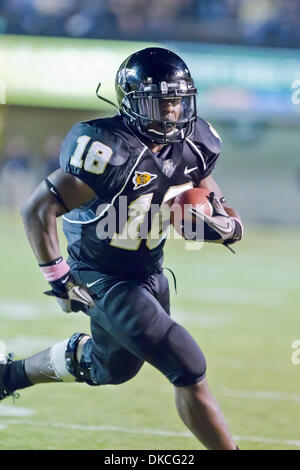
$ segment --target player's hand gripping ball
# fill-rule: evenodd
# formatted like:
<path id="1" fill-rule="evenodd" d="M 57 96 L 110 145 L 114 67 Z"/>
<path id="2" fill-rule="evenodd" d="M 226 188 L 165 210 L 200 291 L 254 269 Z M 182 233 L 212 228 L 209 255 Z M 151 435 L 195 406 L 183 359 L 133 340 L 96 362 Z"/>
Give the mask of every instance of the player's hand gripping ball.
<path id="1" fill-rule="evenodd" d="M 228 215 L 221 202 L 214 193 L 202 188 L 195 188 L 182 193 L 175 198 L 171 215 L 171 221 L 176 231 L 186 239 L 189 240 L 203 241 L 213 243 L 219 243 L 227 246 L 241 240 L 243 233 L 243 227 L 241 222 L 236 218 Z"/>
<path id="2" fill-rule="evenodd" d="M 184 238 L 188 240 L 203 240 L 204 226 L 203 221 L 191 213 L 196 210 L 196 213 L 203 214 L 207 216 L 213 216 L 213 207 L 210 201 L 210 191 L 203 188 L 193 188 L 178 195 L 173 202 L 171 213 L 171 222 L 177 232 Z"/>

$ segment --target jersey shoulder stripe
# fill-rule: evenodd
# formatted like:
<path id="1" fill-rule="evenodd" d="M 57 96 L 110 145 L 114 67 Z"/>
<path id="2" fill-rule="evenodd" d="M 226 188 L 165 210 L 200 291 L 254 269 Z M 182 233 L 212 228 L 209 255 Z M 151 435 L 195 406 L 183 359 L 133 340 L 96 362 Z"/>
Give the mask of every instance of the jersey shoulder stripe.
<path id="1" fill-rule="evenodd" d="M 198 117 L 194 127 L 193 133 L 186 141 L 190 148 L 197 157 L 200 166 L 199 167 L 202 171 L 202 179 L 203 179 L 210 175 L 213 170 L 218 159 L 221 151 L 221 139 L 217 132 L 210 123 Z"/>
<path id="2" fill-rule="evenodd" d="M 220 136 L 211 124 L 203 119 L 198 117 L 196 122 L 194 128 L 193 134 L 191 135 L 190 140 L 198 147 L 204 151 L 204 153 L 208 152 L 216 155 L 221 152 L 221 146 L 222 142 Z"/>

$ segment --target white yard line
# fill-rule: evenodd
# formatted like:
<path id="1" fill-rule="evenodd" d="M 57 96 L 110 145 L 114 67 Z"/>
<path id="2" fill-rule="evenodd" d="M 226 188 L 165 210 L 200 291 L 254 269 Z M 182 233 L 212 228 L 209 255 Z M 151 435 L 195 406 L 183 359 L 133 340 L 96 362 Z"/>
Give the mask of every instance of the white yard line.
<path id="1" fill-rule="evenodd" d="M 238 279 L 242 276 L 250 279 L 256 283 L 254 287 L 262 289 L 270 289 L 275 281 L 282 291 L 290 290 L 291 287 L 297 287 L 297 277 L 299 270 L 297 266 L 289 266 L 289 268 L 285 270 L 280 270 L 273 268 L 262 266 L 258 267 L 256 263 L 253 263 L 253 256 L 246 259 L 243 253 L 244 266 L 238 265 L 238 272 L 235 263 L 231 267 L 227 264 L 224 266 L 217 264 L 217 260 L 214 264 L 209 265 L 205 264 L 205 280 L 209 285 L 209 282 L 215 280 L 217 274 L 218 278 L 222 278 L 222 283 L 231 286 L 233 281 Z"/>
<path id="2" fill-rule="evenodd" d="M 270 438 L 258 436 L 244 436 L 234 435 L 233 438 L 238 442 L 259 442 L 263 443 L 276 444 L 290 446 L 300 447 L 300 440 L 284 439 Z"/>
<path id="3" fill-rule="evenodd" d="M 265 400 L 290 401 L 288 402 L 300 402 L 300 394 L 296 394 L 280 391 L 269 391 L 247 390 L 239 390 L 233 389 L 223 388 L 219 391 L 222 395 L 227 396 L 238 398 L 246 399 Z"/>
<path id="4" fill-rule="evenodd" d="M 8 338 L 6 342 L 6 352 L 13 352 L 16 356 L 20 356 L 24 357 L 37 352 L 41 350 L 45 349 L 62 340 L 62 338 L 56 337 L 50 337 L 44 336 L 46 337 L 34 336 L 19 335 L 14 337 Z"/>
<path id="5" fill-rule="evenodd" d="M 7 318 L 11 320 L 22 320 L 33 319 L 38 317 L 39 313 L 37 305 L 31 302 L 19 300 L 1 300 L 0 305 L 0 316 Z"/>
<path id="6" fill-rule="evenodd" d="M 5 425 L 20 425 L 38 427 L 48 427 L 57 428 L 78 430 L 82 431 L 99 432 L 114 432 L 132 434 L 155 435 L 165 436 L 182 437 L 194 437 L 188 431 L 180 432 L 165 430 L 144 428 L 134 429 L 127 428 L 127 427 L 111 425 L 96 425 L 74 424 L 54 422 L 42 422 L 38 421 L 20 420 L 10 419 L 5 422 Z"/>
<path id="7" fill-rule="evenodd" d="M 62 314 L 61 310 L 56 302 L 49 302 L 46 298 L 44 303 L 32 302 L 26 300 L 18 299 L 20 300 L 2 299 L 0 302 L 0 318 L 5 318 L 16 321 L 23 320 L 31 320 L 40 317 L 45 316 L 45 314 L 61 316 Z"/>
<path id="8" fill-rule="evenodd" d="M 229 358 L 225 360 L 216 358 L 212 358 L 208 360 L 208 367 L 220 368 L 225 369 L 223 368 L 240 369 L 246 371 L 280 371 L 280 373 L 289 373 L 294 374 L 295 372 L 294 366 L 289 362 L 287 367 L 287 361 L 266 360 L 255 363 L 254 359 L 250 364 L 249 359 L 245 358 L 244 360 L 242 359 Z"/>
<path id="9" fill-rule="evenodd" d="M 253 294 L 253 290 L 245 288 L 241 288 L 229 286 L 219 286 L 217 285 L 214 287 L 203 285 L 202 288 L 192 286 L 189 289 L 189 296 L 191 300 L 197 300 L 200 305 L 204 303 L 215 304 L 224 304 L 227 308 L 227 304 L 234 305 L 264 307 L 277 307 L 284 304 L 286 297 L 285 292 L 263 289 L 259 290 L 255 289 L 255 295 Z"/>
<path id="10" fill-rule="evenodd" d="M 223 313 L 218 314 L 202 313 L 196 314 L 198 313 L 193 313 L 186 311 L 187 312 L 176 310 L 172 310 L 171 315 L 174 320 L 179 322 L 184 325 L 196 326 L 200 327 L 204 329 L 210 329 L 221 328 L 225 325 L 230 323 L 233 317 L 229 314 L 225 316 Z"/>
<path id="11" fill-rule="evenodd" d="M 0 405 L 0 417 L 19 417 L 30 416 L 34 414 L 35 412 L 33 409 L 16 406 L 10 405 Z"/>
<path id="12" fill-rule="evenodd" d="M 112 432 L 141 435 L 150 435 L 174 437 L 182 437 L 189 438 L 194 437 L 190 432 L 186 431 L 181 432 L 179 431 L 175 431 L 156 429 L 143 428 L 131 429 L 123 426 L 105 425 L 95 425 L 73 424 L 54 422 L 44 422 L 23 420 L 8 419 L 5 424 L 1 423 L 0 428 L 4 429 L 10 425 L 18 425 L 38 427 L 50 427 L 55 428 L 70 429 L 88 432 Z M 300 447 L 300 440 L 288 439 L 271 438 L 259 436 L 237 435 L 233 435 L 234 439 L 239 442 L 257 442 L 290 446 Z"/>

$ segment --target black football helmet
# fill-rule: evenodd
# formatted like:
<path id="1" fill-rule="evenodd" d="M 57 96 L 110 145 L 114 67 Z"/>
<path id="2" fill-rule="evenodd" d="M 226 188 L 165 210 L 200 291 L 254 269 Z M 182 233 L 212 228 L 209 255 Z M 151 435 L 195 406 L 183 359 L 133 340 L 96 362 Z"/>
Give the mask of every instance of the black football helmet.
<path id="1" fill-rule="evenodd" d="M 190 135 L 193 129 L 193 124 L 196 119 L 196 89 L 189 70 L 183 60 L 173 52 L 163 48 L 152 47 L 144 49 L 133 54 L 124 61 L 117 72 L 115 85 L 119 108 L 127 123 L 136 131 L 151 141 L 163 144 L 182 141 Z"/>

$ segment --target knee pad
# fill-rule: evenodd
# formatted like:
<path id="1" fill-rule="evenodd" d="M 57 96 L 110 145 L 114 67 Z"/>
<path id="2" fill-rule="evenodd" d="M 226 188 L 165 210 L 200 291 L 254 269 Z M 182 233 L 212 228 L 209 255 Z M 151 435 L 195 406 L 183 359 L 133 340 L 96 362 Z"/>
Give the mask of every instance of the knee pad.
<path id="1" fill-rule="evenodd" d="M 115 385 L 121 384 L 131 380 L 134 376 L 135 377 L 140 370 L 145 361 L 136 357 L 130 357 L 125 361 L 120 361 L 119 367 L 113 366 L 109 367 L 110 377 L 107 383 Z"/>
<path id="2" fill-rule="evenodd" d="M 80 363 L 77 362 L 76 357 L 76 353 L 78 345 L 80 341 L 84 336 L 89 336 L 84 333 L 74 333 L 68 341 L 65 352 L 65 360 L 66 368 L 70 374 L 71 374 L 75 377 L 75 381 L 80 382 L 84 382 L 90 385 L 97 385 L 91 378 L 91 363 L 85 362 L 84 360 L 80 360 Z"/>
<path id="3" fill-rule="evenodd" d="M 84 333 L 76 333 L 70 338 L 54 345 L 50 349 L 49 364 L 56 377 L 63 382 L 85 382 L 91 385 L 94 385 L 90 378 L 90 364 L 82 363 L 78 364 L 76 357 L 76 353 L 79 342 L 85 336 L 89 336 Z"/>
<path id="4" fill-rule="evenodd" d="M 176 359 L 173 361 L 172 368 L 167 375 L 172 384 L 178 387 L 182 387 L 192 385 L 202 380 L 206 374 L 206 361 L 203 352 L 193 338 L 181 325 L 175 323 L 169 331 L 167 335 L 167 340 L 168 348 L 171 353 Z"/>

